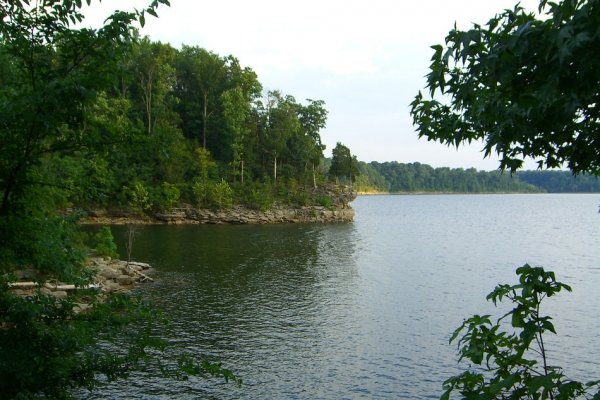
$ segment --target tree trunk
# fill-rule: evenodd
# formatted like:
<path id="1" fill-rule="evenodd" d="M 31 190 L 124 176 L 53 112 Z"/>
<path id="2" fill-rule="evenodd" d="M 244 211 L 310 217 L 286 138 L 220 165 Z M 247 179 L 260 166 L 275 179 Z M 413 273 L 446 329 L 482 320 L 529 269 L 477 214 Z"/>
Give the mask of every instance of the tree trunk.
<path id="1" fill-rule="evenodd" d="M 277 158 L 275 155 L 274 160 L 274 184 L 278 183 L 277 182 Z"/>
<path id="2" fill-rule="evenodd" d="M 204 108 L 203 127 L 203 148 L 206 149 L 206 135 L 207 117 L 208 119 L 207 110 L 207 94 L 208 93 L 204 92 Z"/>
<path id="3" fill-rule="evenodd" d="M 242 157 L 241 162 L 241 183 L 243 186 L 244 182 L 244 161 Z"/>
<path id="4" fill-rule="evenodd" d="M 140 84 L 143 90 L 142 99 L 145 106 L 146 117 L 147 129 L 147 134 L 150 135 L 152 134 L 152 97 L 153 79 L 153 75 L 152 71 L 148 71 L 147 80 L 142 73 L 142 77 L 140 79 Z"/>

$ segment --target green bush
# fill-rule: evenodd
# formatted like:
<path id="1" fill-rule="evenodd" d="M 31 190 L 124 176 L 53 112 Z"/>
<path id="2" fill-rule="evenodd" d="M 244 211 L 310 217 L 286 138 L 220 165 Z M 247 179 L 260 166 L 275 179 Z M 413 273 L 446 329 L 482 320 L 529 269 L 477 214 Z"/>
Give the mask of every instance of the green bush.
<path id="1" fill-rule="evenodd" d="M 140 182 L 136 182 L 128 191 L 129 205 L 134 212 L 139 215 L 143 214 L 150 209 L 152 204 L 150 194 L 147 188 Z"/>
<path id="2" fill-rule="evenodd" d="M 93 236 L 92 241 L 92 247 L 98 256 L 107 257 L 117 258 L 119 257 L 116 244 L 114 242 L 114 238 L 111 231 L 110 227 L 106 226 L 102 226 Z"/>
<path id="3" fill-rule="evenodd" d="M 220 210 L 233 207 L 233 191 L 229 185 L 226 181 L 222 179 L 219 183 L 212 184 L 210 188 L 210 203 L 212 207 Z"/>
<path id="4" fill-rule="evenodd" d="M 327 196 L 321 196 L 317 198 L 317 201 L 319 205 L 324 207 L 330 210 L 333 208 L 333 200 L 331 197 Z"/>
<path id="5" fill-rule="evenodd" d="M 195 204 L 198 208 L 206 208 L 209 204 L 211 183 L 203 180 L 197 179 L 192 186 L 192 191 L 194 196 Z"/>
<path id="6" fill-rule="evenodd" d="M 177 205 L 181 195 L 179 188 L 175 185 L 167 182 L 163 182 L 161 189 L 160 203 L 158 204 L 158 208 L 163 210 L 166 209 L 171 209 Z"/>
<path id="7" fill-rule="evenodd" d="M 252 209 L 263 211 L 263 212 L 268 210 L 273 206 L 274 200 L 269 183 L 263 183 L 257 182 L 252 184 L 236 187 L 236 198 L 238 202 Z"/>

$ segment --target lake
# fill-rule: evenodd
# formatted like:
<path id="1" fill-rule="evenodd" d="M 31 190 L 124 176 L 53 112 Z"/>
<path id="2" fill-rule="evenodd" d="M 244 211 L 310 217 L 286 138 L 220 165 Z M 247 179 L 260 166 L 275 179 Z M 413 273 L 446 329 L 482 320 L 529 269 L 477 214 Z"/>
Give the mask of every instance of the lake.
<path id="1" fill-rule="evenodd" d="M 442 381 L 459 371 L 455 346 L 447 344 L 451 333 L 465 318 L 475 313 L 496 313 L 484 299 L 497 283 L 516 283 L 515 269 L 526 263 L 556 271 L 558 279 L 573 286 L 573 293 L 562 293 L 543 307 L 547 314 L 553 315 L 559 336 L 547 339 L 551 363 L 565 366 L 568 375 L 581 381 L 600 377 L 600 305 L 597 288 L 600 283 L 599 209 L 600 195 L 539 195 L 445 195 L 361 196 L 353 202 L 357 214 L 354 223 L 257 226 L 144 226 L 136 240 L 133 258 L 153 264 L 157 282 L 139 289 L 172 319 L 172 327 L 161 334 L 181 348 L 196 355 L 204 354 L 219 359 L 245 381 L 241 388 L 217 379 L 192 379 L 186 382 L 175 382 L 140 374 L 94 391 L 88 398 L 327 399 L 407 399 L 440 398 Z M 123 243 L 124 227 L 113 227 L 114 236 Z"/>

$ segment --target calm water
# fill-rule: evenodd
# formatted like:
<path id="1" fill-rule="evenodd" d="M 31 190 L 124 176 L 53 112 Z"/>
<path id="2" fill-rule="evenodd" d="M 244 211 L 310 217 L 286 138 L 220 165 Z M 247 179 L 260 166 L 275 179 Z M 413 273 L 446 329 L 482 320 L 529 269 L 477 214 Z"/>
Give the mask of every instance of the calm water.
<path id="1" fill-rule="evenodd" d="M 216 380 L 195 379 L 182 383 L 140 375 L 95 391 L 88 398 L 343 399 L 370 398 L 439 398 L 442 381 L 457 371 L 455 348 L 448 345 L 448 337 L 464 318 L 474 313 L 493 312 L 484 297 L 498 282 L 514 283 L 514 269 L 526 262 L 555 270 L 559 279 L 572 285 L 575 291 L 547 304 L 546 311 L 555 317 L 559 338 L 550 341 L 552 362 L 567 366 L 567 373 L 580 380 L 600 377 L 600 305 L 597 287 L 600 283 L 599 209 L 600 195 L 453 195 L 449 196 L 392 196 L 360 197 L 352 204 L 356 211 L 355 223 L 326 225 L 234 226 L 145 226 L 135 244 L 135 258 L 155 265 L 158 283 L 140 289 L 171 317 L 174 325 L 162 335 L 190 353 L 215 356 L 245 380 L 242 388 Z M 113 228 L 117 239 L 124 236 L 122 227 Z"/>

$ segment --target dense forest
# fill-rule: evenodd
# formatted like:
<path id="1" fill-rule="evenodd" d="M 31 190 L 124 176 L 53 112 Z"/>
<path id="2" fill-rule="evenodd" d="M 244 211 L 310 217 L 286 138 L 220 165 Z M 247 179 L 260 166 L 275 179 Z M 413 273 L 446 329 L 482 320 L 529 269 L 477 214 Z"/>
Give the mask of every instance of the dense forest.
<path id="1" fill-rule="evenodd" d="M 322 164 L 324 147 L 319 132 L 325 126 L 327 114 L 323 101 L 308 99 L 303 103 L 278 91 L 265 92 L 254 71 L 241 65 L 235 57 L 218 55 L 199 47 L 183 45 L 181 49 L 142 37 L 135 37 L 127 43 L 122 43 L 116 61 L 102 66 L 108 89 L 101 90 L 81 113 L 72 117 L 81 119 L 76 129 L 63 124 L 64 138 L 48 148 L 41 141 L 35 168 L 36 180 L 53 188 L 63 196 L 63 207 L 132 208 L 142 211 L 168 208 L 181 203 L 204 207 L 223 207 L 234 202 L 261 208 L 268 207 L 274 200 L 303 204 L 311 201 L 307 191 L 328 178 Z M 23 79 L 18 60 L 6 48 L 0 48 L 0 85 L 5 93 L 18 92 Z M 21 159 L 15 158 L 3 160 L 1 182 L 9 182 Z M 60 68 L 62 53 L 45 54 Z M 8 142 L 1 150 L 10 151 Z"/>
<path id="2" fill-rule="evenodd" d="M 434 168 L 428 165 L 419 163 L 380 162 L 358 162 L 358 169 L 360 174 L 356 179 L 355 185 L 359 192 L 386 192 L 393 193 L 426 192 L 471 193 L 531 193 L 542 192 L 557 193 L 580 192 L 600 192 L 600 182 L 595 176 L 582 174 L 575 176 L 569 171 L 521 171 L 512 175 L 508 172 L 494 171 L 479 171 L 473 168 L 465 169 L 459 168 L 453 169 L 445 167 L 439 168 Z"/>
<path id="3" fill-rule="evenodd" d="M 325 160 L 320 134 L 326 123 L 327 111 L 323 101 L 308 99 L 303 103 L 276 90 L 265 92 L 256 74 L 251 68 L 242 66 L 234 56 L 222 56 L 199 47 L 182 45 L 181 49 L 135 35 L 114 51 L 114 60 L 101 66 L 102 87 L 80 112 L 63 118 L 61 138 L 50 144 L 32 137 L 33 143 L 20 143 L 29 136 L 23 134 L 15 141 L 4 141 L 2 151 L 8 155 L 13 147 L 38 146 L 28 159 L 34 159 L 30 176 L 19 182 L 51 188 L 60 208 L 128 208 L 142 213 L 187 204 L 200 207 L 223 208 L 237 203 L 264 210 L 277 201 L 295 205 L 306 205 L 321 201 L 311 196 L 311 190 L 329 180 L 341 183 L 353 183 L 360 192 L 529 192 L 600 191 L 597 180 L 588 176 L 572 177 L 566 172 L 523 172 L 515 175 L 466 169 L 434 168 L 421 163 L 375 162 L 359 162 L 341 142 L 333 150 L 333 160 Z M 18 59 L 6 48 L 0 48 L 0 83 L 6 95 L 21 90 L 23 78 Z M 5 157 L 2 168 L 3 207 L 7 207 L 14 187 L 9 184 L 25 159 Z M 45 54 L 49 63 L 60 69 L 61 58 L 77 56 L 55 52 Z M 20 124 L 16 121 L 5 120 L 7 124 Z M 57 117 L 41 114 L 39 118 Z"/>

